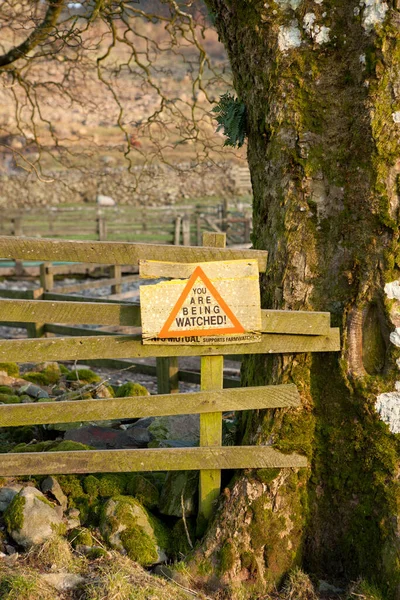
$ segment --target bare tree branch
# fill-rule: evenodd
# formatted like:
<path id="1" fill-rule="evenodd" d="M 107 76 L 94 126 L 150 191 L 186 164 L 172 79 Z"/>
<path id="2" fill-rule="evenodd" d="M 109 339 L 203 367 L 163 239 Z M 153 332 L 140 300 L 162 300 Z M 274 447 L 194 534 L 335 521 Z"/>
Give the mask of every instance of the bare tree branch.
<path id="1" fill-rule="evenodd" d="M 0 67 L 5 67 L 26 56 L 31 51 L 41 43 L 47 40 L 48 37 L 56 26 L 64 6 L 64 0 L 48 0 L 48 7 L 44 19 L 34 30 L 28 37 L 26 40 L 16 47 L 11 49 L 0 57 Z"/>

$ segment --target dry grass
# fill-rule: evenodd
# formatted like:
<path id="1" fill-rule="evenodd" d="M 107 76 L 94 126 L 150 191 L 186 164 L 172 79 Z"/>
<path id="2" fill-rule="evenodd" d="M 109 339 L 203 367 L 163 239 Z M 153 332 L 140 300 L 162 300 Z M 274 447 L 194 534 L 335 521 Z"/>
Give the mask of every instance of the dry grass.
<path id="1" fill-rule="evenodd" d="M 283 589 L 283 600 L 319 600 L 314 590 L 314 587 L 308 575 L 304 573 L 301 569 L 297 568 L 290 573 Z"/>
<path id="2" fill-rule="evenodd" d="M 111 559 L 102 559 L 98 564 L 96 570 L 92 575 L 92 581 L 85 587 L 84 600 L 193 600 L 194 595 L 181 589 L 177 585 L 170 583 L 148 573 L 133 561 L 114 552 Z"/>
<path id="3" fill-rule="evenodd" d="M 73 555 L 70 543 L 66 539 L 61 536 L 55 535 L 41 545 L 33 548 L 27 555 L 27 561 L 29 565 L 54 571 L 63 570 L 75 571 L 78 566 L 79 560 L 75 557 Z"/>

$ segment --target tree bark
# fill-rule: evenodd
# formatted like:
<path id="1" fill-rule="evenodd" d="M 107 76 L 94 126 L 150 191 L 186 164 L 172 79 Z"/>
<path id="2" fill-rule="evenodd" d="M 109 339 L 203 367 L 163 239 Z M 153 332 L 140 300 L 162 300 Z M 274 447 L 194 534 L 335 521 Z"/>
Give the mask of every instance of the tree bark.
<path id="1" fill-rule="evenodd" d="M 197 564 L 216 567 L 222 582 L 267 590 L 279 583 L 291 567 L 299 563 L 318 576 L 347 582 L 361 576 L 380 586 L 387 598 L 400 598 L 398 493 L 399 447 L 395 432 L 399 426 L 392 414 L 385 424 L 376 410 L 377 397 L 391 406 L 400 400 L 394 384 L 400 378 L 396 362 L 400 350 L 388 340 L 395 325 L 398 301 L 387 300 L 384 287 L 399 277 L 400 124 L 400 17 L 398 0 L 360 3 L 353 0 L 280 0 L 274 1 L 209 0 L 208 5 L 230 58 L 237 95 L 247 108 L 248 157 L 254 193 L 254 248 L 269 250 L 269 268 L 261 283 L 263 308 L 331 311 L 333 326 L 342 326 L 342 350 L 340 354 L 251 357 L 243 363 L 243 382 L 250 385 L 286 382 L 296 382 L 302 396 L 302 409 L 245 415 L 242 424 L 242 442 L 273 443 L 282 450 L 304 452 L 311 462 L 309 471 L 249 472 L 234 478 L 196 557 Z"/>

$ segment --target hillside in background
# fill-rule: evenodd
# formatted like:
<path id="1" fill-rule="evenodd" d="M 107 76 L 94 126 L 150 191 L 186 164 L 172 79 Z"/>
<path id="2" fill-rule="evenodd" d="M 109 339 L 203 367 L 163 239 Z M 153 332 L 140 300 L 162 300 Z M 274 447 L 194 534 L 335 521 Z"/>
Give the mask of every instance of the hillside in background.
<path id="1" fill-rule="evenodd" d="M 3 72 L 0 93 L 0 176 L 1 180 L 0 205 L 5 206 L 56 204 L 68 202 L 93 201 L 98 193 L 113 195 L 122 203 L 169 202 L 195 196 L 229 194 L 233 190 L 229 182 L 232 165 L 245 166 L 245 152 L 223 149 L 224 137 L 216 131 L 216 122 L 210 115 L 211 107 L 230 86 L 230 74 L 225 53 L 215 31 L 208 26 L 203 3 L 197 2 L 190 8 L 197 29 L 190 35 L 178 35 L 165 20 L 151 21 L 139 17 L 131 18 L 129 22 L 117 21 L 114 38 L 101 20 L 83 32 L 79 50 L 65 46 L 23 67 L 18 80 Z M 131 5 L 142 11 L 168 16 L 168 11 L 160 2 L 150 1 Z M 21 40 L 10 19 L 2 34 L 10 46 Z M 74 2 L 65 18 L 79 14 L 84 9 Z"/>

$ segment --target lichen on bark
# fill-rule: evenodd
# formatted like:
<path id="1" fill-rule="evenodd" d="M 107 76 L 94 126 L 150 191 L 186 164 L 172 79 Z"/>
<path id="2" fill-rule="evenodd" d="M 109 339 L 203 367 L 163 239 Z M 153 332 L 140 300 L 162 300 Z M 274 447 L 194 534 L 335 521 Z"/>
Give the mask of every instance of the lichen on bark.
<path id="1" fill-rule="evenodd" d="M 399 375 L 396 360 L 400 353 L 388 340 L 393 327 L 391 310 L 383 291 L 386 282 L 399 278 L 400 258 L 398 239 L 399 212 L 400 128 L 393 117 L 400 105 L 400 49 L 398 9 L 392 8 L 372 27 L 365 28 L 365 14 L 358 1 L 344 0 L 316 3 L 310 0 L 298 3 L 209 0 L 218 31 L 230 57 L 237 96 L 247 107 L 248 155 L 254 194 L 254 247 L 269 250 L 269 265 L 261 283 L 263 308 L 331 311 L 333 325 L 342 327 L 342 350 L 340 355 L 250 356 L 243 363 L 243 384 L 256 385 L 294 381 L 302 396 L 302 410 L 249 413 L 242 416 L 242 439 L 247 443 L 274 443 L 284 451 L 300 450 L 310 458 L 309 471 L 280 472 L 270 481 L 251 472 L 234 477 L 200 551 L 207 560 L 219 564 L 222 548 L 229 544 L 229 559 L 223 582 L 245 581 L 249 587 L 278 584 L 290 568 L 300 562 L 316 575 L 350 581 L 362 575 L 381 588 L 386 598 L 400 598 L 398 504 L 399 444 L 374 409 L 377 396 L 383 391 L 390 391 Z M 302 28 L 305 15 L 311 11 L 329 28 L 329 42 L 320 44 Z M 279 30 L 295 21 L 301 29 L 301 45 L 279 51 Z"/>

